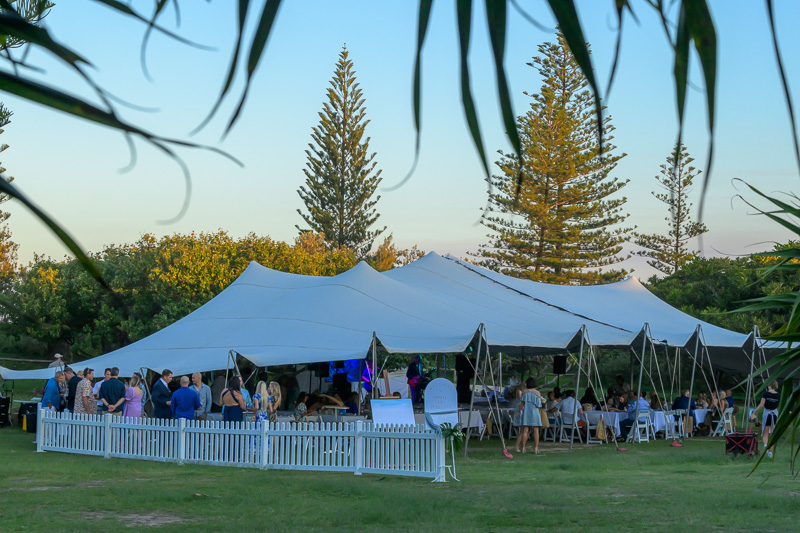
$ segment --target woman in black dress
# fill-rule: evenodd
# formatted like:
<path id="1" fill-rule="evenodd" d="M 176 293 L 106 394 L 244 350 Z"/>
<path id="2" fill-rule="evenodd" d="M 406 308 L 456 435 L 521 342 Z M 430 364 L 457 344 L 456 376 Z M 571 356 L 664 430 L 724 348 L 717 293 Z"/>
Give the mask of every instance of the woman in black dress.
<path id="1" fill-rule="evenodd" d="M 764 411 L 762 421 L 762 438 L 764 447 L 766 447 L 768 442 L 769 436 L 773 431 L 778 415 L 778 408 L 780 397 L 778 390 L 778 385 L 777 381 L 773 381 L 768 386 L 766 391 L 762 393 L 762 398 L 760 403 L 754 410 L 750 416 L 751 420 L 756 420 L 756 415 L 763 407 Z M 774 449 L 774 444 L 767 452 L 768 457 L 772 458 Z"/>

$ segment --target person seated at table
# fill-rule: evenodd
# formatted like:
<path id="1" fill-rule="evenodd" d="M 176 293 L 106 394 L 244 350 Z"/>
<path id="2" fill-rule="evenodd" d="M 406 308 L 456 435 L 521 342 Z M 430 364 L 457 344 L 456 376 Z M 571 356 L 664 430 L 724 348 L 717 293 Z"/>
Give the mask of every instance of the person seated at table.
<path id="1" fill-rule="evenodd" d="M 622 441 L 626 440 L 629 432 L 637 417 L 637 409 L 638 407 L 639 421 L 643 423 L 647 421 L 646 417 L 641 417 L 642 413 L 649 413 L 650 409 L 650 403 L 645 399 L 646 393 L 642 392 L 642 395 L 635 401 L 630 401 L 627 407 L 628 418 L 620 423 L 620 436 Z"/>
<path id="2" fill-rule="evenodd" d="M 349 401 L 344 402 L 344 406 L 348 408 L 347 413 L 349 414 L 353 414 L 357 415 L 358 413 L 359 394 L 356 392 L 352 392 L 348 400 Z"/>
<path id="3" fill-rule="evenodd" d="M 683 391 L 683 394 L 674 400 L 671 406 L 672 410 L 688 410 L 690 414 L 696 422 L 697 418 L 695 411 L 697 408 L 696 404 L 694 400 L 690 398 L 690 392 L 688 389 Z M 681 418 L 685 418 L 682 415 Z"/>
<path id="4" fill-rule="evenodd" d="M 582 433 L 587 423 L 579 417 L 584 414 L 582 407 L 580 406 L 575 397 L 575 391 L 573 390 L 566 391 L 564 399 L 559 402 L 558 409 L 560 411 L 562 423 L 566 426 L 572 426 L 574 416 L 575 427 L 578 427 Z"/>
<path id="5" fill-rule="evenodd" d="M 297 398 L 294 411 L 294 416 L 296 421 L 299 421 L 306 416 L 308 411 L 306 402 L 308 401 L 309 396 L 307 392 L 302 391 L 298 394 Z"/>
<path id="6" fill-rule="evenodd" d="M 652 391 L 651 390 L 649 403 L 652 410 L 663 410 L 664 406 L 656 390 Z"/>
<path id="7" fill-rule="evenodd" d="M 721 404 L 718 395 L 722 393 L 712 392 L 706 408 L 710 410 L 706 415 L 703 424 L 698 424 L 698 431 L 700 435 L 707 436 L 713 432 L 719 420 L 721 419 L 722 413 L 727 405 L 723 400 Z M 701 405 L 700 408 L 704 408 Z"/>
<path id="8" fill-rule="evenodd" d="M 545 408 L 548 413 L 554 413 L 558 411 L 558 404 L 560 400 L 555 395 L 555 391 L 551 391 L 547 394 L 548 398 L 545 404 Z"/>
<path id="9" fill-rule="evenodd" d="M 684 390 L 681 396 L 676 397 L 671 406 L 673 410 L 681 409 L 684 410 L 689 410 L 693 411 L 697 409 L 697 406 L 694 400 L 690 398 L 690 391 L 688 390 Z"/>
<path id="10" fill-rule="evenodd" d="M 612 395 L 612 396 L 607 397 L 603 409 L 607 411 L 617 411 L 618 399 L 616 396 Z"/>
<path id="11" fill-rule="evenodd" d="M 628 400 L 627 395 L 618 395 L 617 398 L 617 410 L 620 411 L 625 411 L 627 407 L 628 404 Z"/>
<path id="12" fill-rule="evenodd" d="M 739 412 L 739 406 L 735 404 L 734 399 L 732 395 L 732 391 L 730 390 L 725 390 L 725 401 L 726 401 L 728 405 L 726 406 L 734 408 L 733 413 L 734 415 Z"/>
<path id="13" fill-rule="evenodd" d="M 707 395 L 704 391 L 700 391 L 698 395 L 698 399 L 697 402 L 698 408 L 703 409 L 707 409 L 709 408 L 709 404 Z"/>
<path id="14" fill-rule="evenodd" d="M 344 406 L 343 402 L 337 397 L 322 393 L 315 393 L 310 395 L 306 403 L 307 407 L 307 416 L 320 414 L 322 407 L 329 405 L 336 405 L 342 407 Z"/>
<path id="15" fill-rule="evenodd" d="M 593 387 L 587 387 L 583 396 L 579 401 L 582 405 L 585 404 L 591 404 L 593 409 L 599 409 L 599 403 L 596 397 Z"/>

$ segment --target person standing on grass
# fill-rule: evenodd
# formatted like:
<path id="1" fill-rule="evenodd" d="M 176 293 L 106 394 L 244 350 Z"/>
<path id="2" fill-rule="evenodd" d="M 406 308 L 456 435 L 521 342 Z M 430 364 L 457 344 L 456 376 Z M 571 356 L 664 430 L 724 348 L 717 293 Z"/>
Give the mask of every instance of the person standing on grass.
<path id="1" fill-rule="evenodd" d="M 141 377 L 138 373 L 134 373 L 125 394 L 125 402 L 123 410 L 123 417 L 128 418 L 142 418 L 144 393 L 141 384 Z"/>
<path id="2" fill-rule="evenodd" d="M 244 421 L 244 414 L 245 406 L 241 391 L 241 380 L 239 376 L 232 376 L 228 383 L 228 387 L 222 393 L 221 398 L 224 409 L 223 414 L 223 420 L 227 422 L 240 422 Z"/>
<path id="3" fill-rule="evenodd" d="M 100 388 L 99 395 L 100 399 L 109 413 L 115 416 L 121 416 L 122 414 L 126 394 L 125 385 L 118 379 L 119 375 L 119 367 L 113 367 L 110 371 L 110 379 L 104 382 Z"/>
<path id="4" fill-rule="evenodd" d="M 539 409 L 542 405 L 541 395 L 539 391 L 535 389 L 536 385 L 536 381 L 533 377 L 526 380 L 526 387 L 520 399 L 520 404 L 517 412 L 515 415 L 515 420 L 520 429 L 515 448 L 516 452 L 526 453 L 526 444 L 531 433 L 533 434 L 534 448 L 534 453 L 539 455 L 539 429 L 542 425 L 542 422 Z"/>
<path id="5" fill-rule="evenodd" d="M 169 388 L 169 384 L 172 379 L 172 371 L 166 368 L 162 373 L 161 377 L 153 387 L 152 393 L 153 413 L 154 418 L 167 419 L 172 419 L 171 402 L 171 394 Z"/>
<path id="6" fill-rule="evenodd" d="M 641 423 L 646 423 L 647 419 L 641 416 L 650 412 L 650 405 L 645 398 L 646 394 L 642 392 L 639 398 L 635 401 L 630 401 L 627 407 L 628 418 L 620 423 L 620 435 L 622 440 L 625 441 L 631 428 L 636 420 L 637 416 L 636 412 L 638 407 L 639 421 Z"/>
<path id="7" fill-rule="evenodd" d="M 99 398 L 100 389 L 104 383 L 110 379 L 111 375 L 111 368 L 106 368 L 104 371 L 104 379 L 96 383 L 93 388 L 93 392 L 94 396 L 97 401 L 97 411 L 102 412 L 106 411 L 106 407 L 103 403 Z"/>
<path id="8" fill-rule="evenodd" d="M 210 387 L 202 382 L 202 374 L 196 371 L 192 376 L 192 388 L 197 393 L 201 403 L 201 407 L 196 410 L 194 418 L 197 420 L 206 420 L 207 416 L 211 409 L 212 403 L 212 392 Z"/>
<path id="9" fill-rule="evenodd" d="M 41 403 L 43 409 L 50 411 L 57 411 L 61 400 L 60 385 L 65 381 L 64 372 L 60 371 L 56 371 L 54 377 L 49 379 L 45 387 Z"/>
<path id="10" fill-rule="evenodd" d="M 751 414 L 750 419 L 754 421 L 758 412 L 763 408 L 764 412 L 762 420 L 762 436 L 763 446 L 766 447 L 770 436 L 773 430 L 778 416 L 778 409 L 780 398 L 777 381 L 772 381 L 768 386 L 766 391 L 763 392 L 761 401 Z M 774 445 L 767 450 L 767 457 L 773 458 Z"/>
<path id="11" fill-rule="evenodd" d="M 60 353 L 56 353 L 54 356 L 54 361 L 49 364 L 48 367 L 50 368 L 54 368 L 64 371 L 62 370 L 64 366 L 63 357 Z"/>
<path id="12" fill-rule="evenodd" d="M 172 394 L 170 404 L 172 418 L 177 419 L 181 419 L 194 420 L 195 416 L 195 411 L 201 408 L 201 403 L 198 394 L 194 389 L 189 387 L 190 381 L 189 376 L 182 376 L 180 380 L 180 388 Z"/>
<path id="13" fill-rule="evenodd" d="M 78 384 L 76 389 L 74 409 L 74 414 L 89 414 L 94 415 L 97 411 L 97 403 L 94 397 L 92 383 L 94 376 L 94 371 L 90 367 L 83 370 L 83 378 Z"/>
<path id="14" fill-rule="evenodd" d="M 70 412 L 74 412 L 74 409 L 77 387 L 81 380 L 82 379 L 76 376 L 73 369 L 68 366 L 64 370 L 67 383 L 67 404 L 66 409 Z"/>

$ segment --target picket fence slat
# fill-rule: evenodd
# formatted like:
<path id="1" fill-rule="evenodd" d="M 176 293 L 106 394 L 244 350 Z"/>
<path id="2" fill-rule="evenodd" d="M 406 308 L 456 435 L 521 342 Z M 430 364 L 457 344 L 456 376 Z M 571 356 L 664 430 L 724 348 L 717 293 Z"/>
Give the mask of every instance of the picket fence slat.
<path id="1" fill-rule="evenodd" d="M 116 416 L 61 413 L 39 410 L 40 421 L 37 450 L 143 460 L 252 468 L 330 471 L 349 471 L 356 474 L 367 473 L 427 477 L 444 481 L 444 441 L 440 434 L 426 429 L 422 426 L 377 426 L 365 421 L 348 422 L 276 423 L 231 422 L 126 418 Z"/>

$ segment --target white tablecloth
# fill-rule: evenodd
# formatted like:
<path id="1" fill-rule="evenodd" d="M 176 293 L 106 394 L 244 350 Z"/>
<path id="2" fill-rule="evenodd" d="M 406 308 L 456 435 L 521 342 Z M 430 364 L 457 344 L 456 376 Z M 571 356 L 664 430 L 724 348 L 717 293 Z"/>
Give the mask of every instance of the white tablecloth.
<path id="1" fill-rule="evenodd" d="M 705 423 L 705 419 L 707 414 L 711 412 L 711 410 L 709 409 L 696 409 L 695 412 L 696 419 L 695 421 L 695 425 Z"/>
<path id="2" fill-rule="evenodd" d="M 607 428 L 612 428 L 613 426 L 616 435 L 620 435 L 620 422 L 626 418 L 627 418 L 627 413 L 616 412 L 596 411 L 590 411 L 594 413 L 602 412 L 603 418 Z M 586 420 L 586 414 L 580 416 L 584 420 Z"/>
<path id="3" fill-rule="evenodd" d="M 655 410 L 651 412 L 651 418 L 653 422 L 654 428 L 656 432 L 662 431 L 666 431 L 666 418 L 663 411 Z M 669 414 L 669 421 L 674 424 L 674 416 Z"/>

